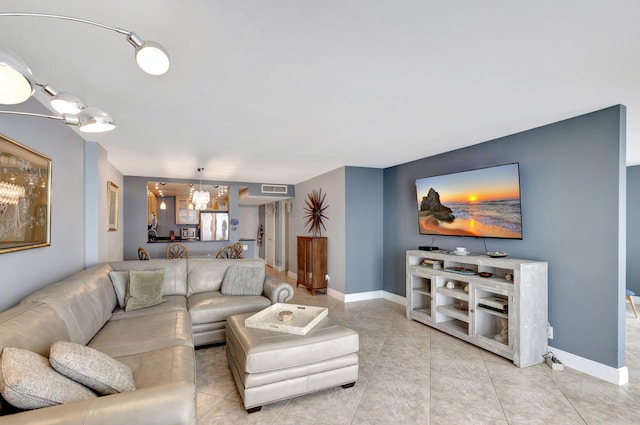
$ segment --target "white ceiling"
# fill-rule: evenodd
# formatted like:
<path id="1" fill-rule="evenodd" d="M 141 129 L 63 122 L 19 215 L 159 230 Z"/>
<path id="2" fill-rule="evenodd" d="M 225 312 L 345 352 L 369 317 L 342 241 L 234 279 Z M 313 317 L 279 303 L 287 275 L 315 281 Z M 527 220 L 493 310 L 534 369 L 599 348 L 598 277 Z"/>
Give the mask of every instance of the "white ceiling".
<path id="1" fill-rule="evenodd" d="M 0 11 L 24 11 L 72 15 L 134 31 L 143 38 L 158 41 L 171 53 L 170 72 L 160 77 L 149 76 L 136 67 L 132 48 L 122 35 L 84 24 L 40 18 L 0 17 L 0 46 L 14 51 L 29 64 L 38 80 L 75 94 L 113 114 L 118 126 L 114 131 L 86 137 L 105 146 L 110 162 L 125 175 L 196 179 L 196 167 L 205 167 L 204 179 L 295 184 L 342 166 L 387 167 L 477 143 L 617 104 L 627 105 L 627 164 L 640 164 L 640 2 L 636 0 L 449 1 L 409 0 L 113 0 L 109 2 L 2 0 Z"/>

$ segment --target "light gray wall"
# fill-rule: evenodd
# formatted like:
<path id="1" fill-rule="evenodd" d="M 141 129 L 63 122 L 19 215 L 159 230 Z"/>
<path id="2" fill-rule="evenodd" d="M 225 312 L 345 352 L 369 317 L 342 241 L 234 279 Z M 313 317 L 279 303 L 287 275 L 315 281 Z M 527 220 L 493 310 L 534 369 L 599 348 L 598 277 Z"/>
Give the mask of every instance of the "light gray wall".
<path id="1" fill-rule="evenodd" d="M 84 156 L 84 170 L 85 224 L 85 267 L 108 261 L 118 261 L 123 259 L 123 231 L 122 227 L 123 219 L 122 199 L 123 175 L 109 163 L 107 151 L 98 143 L 86 141 L 84 145 L 85 149 Z M 107 184 L 110 180 L 119 188 L 118 231 L 108 231 L 107 196 Z"/>
<path id="2" fill-rule="evenodd" d="M 40 288 L 63 278 L 85 267 L 85 251 L 100 252 L 98 247 L 107 242 L 106 252 L 111 252 L 111 244 L 118 245 L 117 236 L 115 242 L 107 236 L 105 219 L 103 226 L 104 232 L 87 241 L 85 237 L 85 210 L 99 211 L 102 206 L 94 204 L 92 199 L 85 201 L 85 156 L 83 139 L 69 127 L 57 121 L 34 117 L 0 115 L 0 133 L 51 158 L 53 162 L 52 175 L 51 246 L 0 255 L 0 269 L 2 273 L 0 280 L 0 311 L 15 304 L 24 296 Z M 2 109 L 45 114 L 49 114 L 48 110 L 33 98 L 26 102 L 15 106 L 3 105 Z M 106 181 L 100 183 L 96 178 L 97 190 L 104 185 L 104 210 L 106 210 Z M 97 165 L 109 170 L 110 165 L 104 163 L 105 158 L 96 156 Z M 99 218 L 95 225 L 100 227 Z M 111 170 L 106 173 L 111 176 Z"/>
<path id="3" fill-rule="evenodd" d="M 640 261 L 637 260 L 640 258 L 640 166 L 627 167 L 627 213 L 628 217 L 627 224 L 627 265 L 627 279 L 626 288 L 630 289 L 640 296 Z"/>
<path id="4" fill-rule="evenodd" d="M 415 182 L 416 178 L 514 162 L 520 162 L 524 239 L 520 240 L 486 239 L 487 250 L 505 250 L 515 257 L 546 261 L 549 265 L 549 320 L 554 328 L 554 339 L 549 343 L 559 349 L 614 367 L 624 366 L 624 308 L 622 294 L 625 282 L 626 198 L 625 141 L 626 107 L 617 106 L 458 150 L 385 169 L 384 248 L 384 290 L 405 296 L 404 250 L 431 243 L 431 237 L 419 235 L 416 220 Z M 476 252 L 484 251 L 483 239 L 436 237 L 435 245 L 446 248 L 462 245 Z"/>
<path id="5" fill-rule="evenodd" d="M 345 167 L 345 189 L 346 244 L 345 248 L 346 278 L 346 294 L 380 290 L 383 289 L 383 211 L 385 203 L 383 192 L 383 170 L 379 169 L 354 167 Z"/>
<path id="6" fill-rule="evenodd" d="M 297 236 L 311 236 L 304 224 L 304 207 L 308 194 L 315 190 L 322 189 L 322 194 L 326 194 L 325 203 L 328 207 L 326 214 L 328 218 L 325 223 L 326 229 L 322 231 L 322 236 L 327 236 L 328 254 L 327 263 L 328 273 L 331 277 L 329 288 L 346 294 L 346 264 L 345 259 L 346 255 L 345 200 L 345 168 L 342 167 L 296 185 L 295 190 L 296 195 L 293 201 L 293 207 L 289 217 L 290 230 L 289 235 L 289 271 L 297 273 Z"/>

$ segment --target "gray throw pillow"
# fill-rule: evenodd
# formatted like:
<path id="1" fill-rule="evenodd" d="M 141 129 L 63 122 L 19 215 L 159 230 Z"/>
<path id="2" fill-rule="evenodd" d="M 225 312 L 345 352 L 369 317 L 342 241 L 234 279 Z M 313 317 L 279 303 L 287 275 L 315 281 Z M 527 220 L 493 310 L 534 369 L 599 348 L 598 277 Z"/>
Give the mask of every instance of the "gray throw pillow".
<path id="1" fill-rule="evenodd" d="M 126 291 L 129 281 L 129 271 L 111 271 L 109 273 L 116 295 L 119 306 L 123 309 L 125 308 L 125 299 Z"/>
<path id="2" fill-rule="evenodd" d="M 94 390 L 99 394 L 104 395 L 133 391 L 135 387 L 132 371 L 128 366 L 95 349 L 80 344 L 64 341 L 58 341 L 51 346 L 49 360 L 53 368 L 61 374 Z"/>
<path id="3" fill-rule="evenodd" d="M 97 396 L 91 390 L 76 382 L 60 374 L 53 369 L 46 358 L 36 353 L 24 349 L 5 347 L 0 360 L 0 392 L 5 400 L 13 406 L 23 409 L 33 409 L 52 406 L 95 398 Z"/>
<path id="4" fill-rule="evenodd" d="M 221 289 L 222 294 L 227 295 L 262 295 L 265 276 L 265 271 L 264 267 L 252 267 L 239 265 L 230 265 L 226 270 L 223 279 Z"/>
<path id="5" fill-rule="evenodd" d="M 127 289 L 125 305 L 125 311 L 131 311 L 149 307 L 160 304 L 166 301 L 162 296 L 162 289 L 164 281 L 164 269 L 154 271 L 140 270 L 129 270 L 129 283 Z"/>

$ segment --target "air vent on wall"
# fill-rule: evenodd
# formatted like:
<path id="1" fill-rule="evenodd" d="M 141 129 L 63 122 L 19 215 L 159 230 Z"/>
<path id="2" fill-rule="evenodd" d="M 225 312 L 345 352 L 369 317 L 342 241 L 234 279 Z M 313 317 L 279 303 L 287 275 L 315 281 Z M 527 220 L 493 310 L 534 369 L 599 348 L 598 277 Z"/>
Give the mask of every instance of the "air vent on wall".
<path id="1" fill-rule="evenodd" d="M 261 187 L 261 193 L 282 194 L 286 194 L 288 193 L 288 189 L 286 185 L 270 185 L 262 184 Z"/>

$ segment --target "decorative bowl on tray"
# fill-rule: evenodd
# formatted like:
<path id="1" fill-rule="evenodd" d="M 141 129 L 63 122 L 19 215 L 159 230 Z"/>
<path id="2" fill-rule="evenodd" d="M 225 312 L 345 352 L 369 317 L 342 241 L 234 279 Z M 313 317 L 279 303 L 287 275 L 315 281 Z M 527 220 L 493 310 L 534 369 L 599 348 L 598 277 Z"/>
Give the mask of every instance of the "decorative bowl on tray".
<path id="1" fill-rule="evenodd" d="M 508 257 L 508 253 L 503 251 L 490 251 L 486 253 L 489 257 L 496 258 Z"/>
<path id="2" fill-rule="evenodd" d="M 487 278 L 492 276 L 493 274 L 494 273 L 486 272 L 479 272 L 478 274 L 480 277 Z"/>

